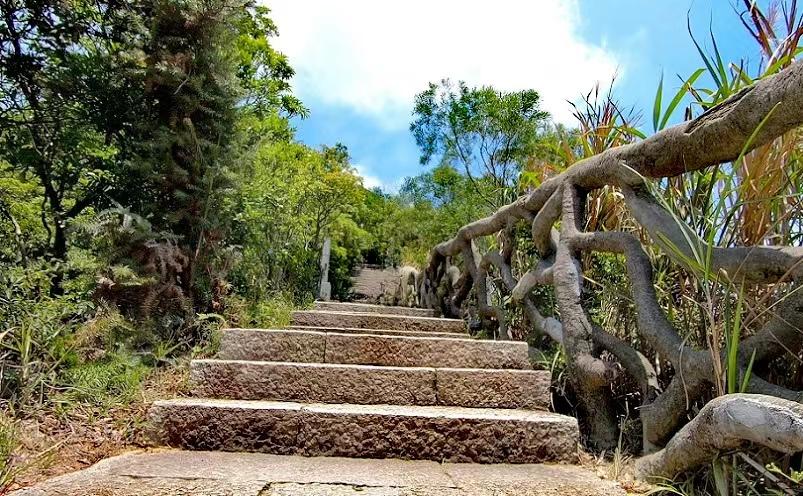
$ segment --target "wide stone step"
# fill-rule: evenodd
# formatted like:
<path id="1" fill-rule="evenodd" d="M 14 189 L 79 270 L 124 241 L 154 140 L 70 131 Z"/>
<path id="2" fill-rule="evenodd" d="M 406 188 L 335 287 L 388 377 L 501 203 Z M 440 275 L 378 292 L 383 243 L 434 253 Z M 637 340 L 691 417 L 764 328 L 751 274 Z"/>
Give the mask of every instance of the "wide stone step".
<path id="1" fill-rule="evenodd" d="M 280 454 L 297 454 L 309 456 L 328 456 L 417 459 L 453 462 L 508 463 L 576 462 L 579 437 L 576 419 L 551 413 L 521 410 L 472 409 L 463 407 L 329 404 L 308 404 L 285 402 L 215 400 L 186 398 L 155 402 L 150 411 L 152 433 L 157 441 L 170 446 L 199 450 L 246 451 Z"/>
<path id="2" fill-rule="evenodd" d="M 432 405 L 501 408 L 545 409 L 549 406 L 550 371 L 402 367 L 386 367 L 382 366 L 219 360 L 194 360 L 191 364 L 190 382 L 192 394 L 197 397 L 249 400 L 269 400 L 326 403 L 419 405 Z"/>
<path id="3" fill-rule="evenodd" d="M 378 305 L 372 304 L 325 301 L 315 301 L 314 306 L 315 310 L 326 311 L 340 312 L 373 313 L 391 315 L 427 317 L 435 317 L 435 313 L 433 309 L 429 309 L 406 307 Z"/>
<path id="4" fill-rule="evenodd" d="M 600 479 L 591 468 L 554 464 L 498 464 L 490 465 L 441 463 L 437 461 L 288 456 L 259 453 L 241 453 L 171 450 L 161 450 L 154 452 L 131 452 L 106 459 L 80 472 L 63 475 L 18 492 L 11 492 L 11 496 L 112 496 L 174 496 L 181 495 L 204 496 L 403 496 L 559 496 L 625 496 L 626 492 L 615 482 Z"/>
<path id="5" fill-rule="evenodd" d="M 292 313 L 291 321 L 292 325 L 318 327 L 342 327 L 353 328 L 397 330 L 427 332 L 465 333 L 467 329 L 466 323 L 460 319 L 449 319 L 429 317 L 416 317 L 370 313 L 321 311 L 313 310 L 306 311 L 296 311 Z"/>
<path id="6" fill-rule="evenodd" d="M 437 337 L 463 339 L 470 337 L 468 333 L 435 332 L 423 331 L 410 331 L 386 329 L 372 329 L 354 328 L 332 327 L 322 327 L 300 326 L 290 325 L 287 329 L 296 330 L 301 330 L 323 332 L 331 332 L 345 334 L 349 334 L 353 333 L 362 334 L 370 333 L 371 334 L 386 335 L 430 337 Z"/>
<path id="7" fill-rule="evenodd" d="M 217 358 L 227 360 L 353 364 L 411 367 L 506 369 L 530 369 L 527 344 L 523 342 L 380 335 L 366 334 L 347 334 L 284 330 L 227 329 L 223 331 L 220 348 Z"/>

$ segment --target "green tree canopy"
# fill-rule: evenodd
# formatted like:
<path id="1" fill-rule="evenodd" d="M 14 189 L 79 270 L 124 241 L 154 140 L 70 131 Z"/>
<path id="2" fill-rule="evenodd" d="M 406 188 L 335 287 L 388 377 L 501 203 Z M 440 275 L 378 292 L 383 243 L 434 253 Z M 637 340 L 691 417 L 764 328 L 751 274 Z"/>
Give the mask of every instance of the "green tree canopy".
<path id="1" fill-rule="evenodd" d="M 540 97 L 534 89 L 514 92 L 501 92 L 490 86 L 470 87 L 461 81 L 456 86 L 446 78 L 438 84 L 430 83 L 428 89 L 416 95 L 414 113 L 415 119 L 409 127 L 421 152 L 421 164 L 427 164 L 434 160 L 461 168 L 474 185 L 475 190 L 485 202 L 494 207 L 498 207 L 516 196 L 515 185 L 524 163 L 536 144 L 540 127 L 544 124 L 549 115 L 540 109 Z M 488 184 L 483 186 L 477 182 L 484 178 Z"/>

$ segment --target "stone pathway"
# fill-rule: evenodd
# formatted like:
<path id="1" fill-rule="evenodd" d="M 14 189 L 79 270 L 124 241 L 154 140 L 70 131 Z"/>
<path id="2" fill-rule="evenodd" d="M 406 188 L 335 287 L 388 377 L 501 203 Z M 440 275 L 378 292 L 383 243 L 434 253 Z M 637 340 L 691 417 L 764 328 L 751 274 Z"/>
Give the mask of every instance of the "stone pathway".
<path id="1" fill-rule="evenodd" d="M 19 495 L 62 494 L 161 494 L 350 495 L 570 495 L 625 494 L 612 483 L 606 483 L 578 467 L 538 463 L 576 463 L 579 434 L 576 419 L 548 412 L 550 372 L 531 370 L 525 343 L 475 340 L 468 337 L 463 321 L 435 318 L 426 310 L 356 304 L 318 303 L 316 310 L 294 312 L 292 330 L 232 329 L 224 331 L 219 353 L 214 359 L 191 362 L 191 397 L 156 402 L 149 413 L 153 437 L 162 445 L 187 451 L 126 455 L 107 460 L 87 470 L 56 479 Z"/>
<path id="2" fill-rule="evenodd" d="M 354 297 L 358 300 L 374 303 L 379 302 L 379 298 L 383 296 L 385 288 L 395 288 L 399 282 L 399 274 L 397 269 L 392 267 L 384 268 L 377 266 L 359 266 L 352 278 L 353 286 L 352 291 Z"/>
<path id="3" fill-rule="evenodd" d="M 17 492 L 14 496 L 163 496 L 183 495 L 206 496 L 556 496 L 625 496 L 625 492 L 612 482 L 602 481 L 586 470 L 566 465 L 489 465 L 438 463 L 430 461 L 378 460 L 321 457 L 313 458 L 247 453 L 168 451 L 157 453 L 132 453 L 105 460 L 88 469 L 51 480 L 39 487 Z"/>

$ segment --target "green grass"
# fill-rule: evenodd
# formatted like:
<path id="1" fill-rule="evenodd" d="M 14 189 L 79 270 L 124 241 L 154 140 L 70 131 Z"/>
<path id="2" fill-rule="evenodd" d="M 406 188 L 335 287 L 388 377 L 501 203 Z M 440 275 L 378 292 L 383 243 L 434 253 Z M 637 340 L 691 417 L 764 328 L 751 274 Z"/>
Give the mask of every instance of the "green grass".
<path id="1" fill-rule="evenodd" d="M 73 406 L 79 404 L 89 405 L 105 409 L 115 406 L 129 403 L 134 397 L 151 368 L 145 364 L 140 356 L 122 352 L 116 352 L 105 356 L 100 360 L 81 364 L 64 370 L 61 375 L 60 382 L 62 392 L 56 396 L 55 401 L 63 406 Z"/>

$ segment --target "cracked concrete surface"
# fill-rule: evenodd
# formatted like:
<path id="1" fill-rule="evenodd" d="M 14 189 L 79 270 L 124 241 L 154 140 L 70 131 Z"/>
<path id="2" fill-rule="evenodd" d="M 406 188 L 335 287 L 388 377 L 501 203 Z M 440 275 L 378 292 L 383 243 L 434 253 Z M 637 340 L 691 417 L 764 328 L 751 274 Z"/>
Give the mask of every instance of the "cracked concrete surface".
<path id="1" fill-rule="evenodd" d="M 252 453 L 196 452 L 165 450 L 150 453 L 134 452 L 107 459 L 85 470 L 52 479 L 35 487 L 13 492 L 12 496 L 167 496 L 180 495 L 215 496 L 545 496 L 590 496 L 595 495 L 624 496 L 625 492 L 616 483 L 601 480 L 594 474 L 576 466 L 560 465 L 489 465 L 440 463 L 428 461 L 378 460 L 338 458 L 283 456 Z"/>

